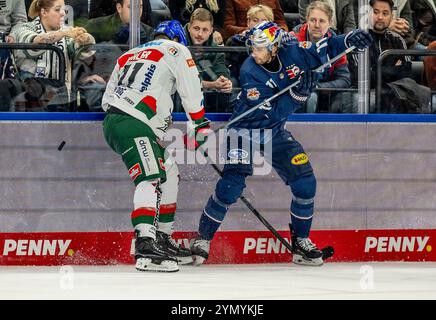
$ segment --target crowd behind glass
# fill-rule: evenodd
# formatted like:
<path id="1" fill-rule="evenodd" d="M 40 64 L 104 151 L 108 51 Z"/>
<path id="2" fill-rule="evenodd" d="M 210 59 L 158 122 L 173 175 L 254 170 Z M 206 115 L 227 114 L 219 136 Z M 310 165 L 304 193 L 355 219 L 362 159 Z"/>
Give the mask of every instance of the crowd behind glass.
<path id="1" fill-rule="evenodd" d="M 370 0 L 366 8 L 358 7 L 358 0 L 326 0 L 320 1 L 292 0 L 140 0 L 139 43 L 152 40 L 154 27 L 162 20 L 177 19 L 184 25 L 188 43 L 200 74 L 207 112 L 232 112 L 232 103 L 239 93 L 238 70 L 249 54 L 244 48 L 246 31 L 263 20 L 273 21 L 299 40 L 313 43 L 326 36 L 345 34 L 356 28 L 366 11 L 371 14 L 369 29 L 374 41 L 369 53 L 371 94 L 370 112 L 395 113 L 433 113 L 436 108 L 436 56 L 400 55 L 387 57 L 382 64 L 382 98 L 379 105 L 375 104 L 375 89 L 377 82 L 377 62 L 382 52 L 389 49 L 420 50 L 427 52 L 436 49 L 436 0 Z M 130 29 L 130 0 L 0 0 L 0 111 L 101 111 L 101 99 L 108 80 L 118 57 L 129 49 Z M 357 87 L 359 55 L 349 54 L 325 71 L 322 79 L 308 101 L 298 112 L 307 113 L 357 113 Z M 65 62 L 65 71 L 60 70 L 60 57 L 52 50 L 31 49 L 32 44 L 44 44 L 59 48 Z M 24 49 L 1 49 L 1 43 L 30 45 Z M 181 111 L 180 100 L 175 94 L 176 111 Z M 59 81 L 59 72 L 65 72 L 65 81 Z M 241 48 L 232 51 L 231 47 Z"/>

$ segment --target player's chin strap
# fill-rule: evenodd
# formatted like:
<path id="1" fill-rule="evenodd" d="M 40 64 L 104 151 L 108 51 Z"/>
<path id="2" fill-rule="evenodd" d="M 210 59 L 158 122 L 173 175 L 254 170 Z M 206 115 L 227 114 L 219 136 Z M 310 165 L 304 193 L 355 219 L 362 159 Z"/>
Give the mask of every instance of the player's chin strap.
<path id="1" fill-rule="evenodd" d="M 224 125 L 214 130 L 215 133 L 222 129 L 228 128 L 231 125 L 235 123 L 245 116 L 266 105 L 276 98 L 280 96 L 285 93 L 289 92 L 290 89 L 296 86 L 301 82 L 298 79 L 297 81 L 288 86 L 262 102 L 255 106 L 249 109 L 230 121 Z M 351 52 L 357 48 L 355 46 L 351 46 L 345 50 L 345 51 L 329 60 L 325 63 L 312 71 L 317 72 L 322 72 L 325 68 L 329 67 L 338 60 L 347 54 Z M 302 75 L 304 71 L 299 74 Z"/>

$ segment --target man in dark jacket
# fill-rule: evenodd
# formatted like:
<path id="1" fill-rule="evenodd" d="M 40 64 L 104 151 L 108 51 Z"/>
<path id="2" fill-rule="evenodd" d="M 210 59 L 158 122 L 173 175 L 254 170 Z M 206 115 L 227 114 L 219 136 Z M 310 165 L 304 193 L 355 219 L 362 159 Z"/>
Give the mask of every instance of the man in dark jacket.
<path id="1" fill-rule="evenodd" d="M 198 8 L 192 14 L 189 23 L 185 26 L 185 30 L 188 42 L 188 46 L 193 46 L 193 57 L 198 69 L 202 82 L 202 88 L 206 91 L 205 98 L 205 102 L 206 110 L 227 111 L 219 109 L 226 104 L 222 99 L 228 99 L 228 95 L 232 90 L 232 83 L 230 80 L 230 72 L 225 63 L 225 57 L 224 53 L 217 53 L 213 52 L 207 53 L 201 51 L 195 48 L 200 46 L 209 47 L 218 47 L 212 38 L 213 28 L 213 17 L 209 10 Z M 207 91 L 215 91 L 219 94 L 213 92 L 207 93 Z"/>
<path id="2" fill-rule="evenodd" d="M 130 34 L 129 30 L 130 16 L 130 0 L 116 0 L 116 13 L 112 14 L 112 15 L 100 17 L 89 20 L 85 27 L 86 30 L 93 35 L 97 43 L 106 41 L 118 44 L 128 44 Z M 153 28 L 141 22 L 140 38 L 140 42 L 144 43 L 152 40 L 153 34 Z M 142 0 L 141 2 L 140 12 L 142 15 Z"/>
<path id="3" fill-rule="evenodd" d="M 371 68 L 371 82 L 374 87 L 376 83 L 377 62 L 382 52 L 389 49 L 407 49 L 407 45 L 404 39 L 398 34 L 388 29 L 393 17 L 393 10 L 394 4 L 392 0 L 371 0 L 370 2 L 373 12 L 373 29 L 369 31 L 374 40 L 369 49 Z M 382 72 L 383 77 L 382 79 L 383 83 L 392 82 L 408 76 L 411 70 L 410 56 L 390 56 L 384 60 Z"/>

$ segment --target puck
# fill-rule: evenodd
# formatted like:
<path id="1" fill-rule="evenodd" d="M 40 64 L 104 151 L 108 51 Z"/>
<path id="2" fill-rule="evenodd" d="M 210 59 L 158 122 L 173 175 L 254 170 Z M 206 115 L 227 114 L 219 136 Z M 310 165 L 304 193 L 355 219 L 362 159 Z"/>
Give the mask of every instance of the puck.
<path id="1" fill-rule="evenodd" d="M 61 151 L 66 143 L 65 141 L 62 141 L 58 147 L 58 150 Z"/>

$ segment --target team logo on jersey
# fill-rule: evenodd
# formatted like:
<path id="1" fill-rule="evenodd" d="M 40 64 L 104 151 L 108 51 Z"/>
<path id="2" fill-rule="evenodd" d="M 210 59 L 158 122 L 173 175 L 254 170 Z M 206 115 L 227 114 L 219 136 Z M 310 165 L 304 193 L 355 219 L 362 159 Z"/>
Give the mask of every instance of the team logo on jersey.
<path id="1" fill-rule="evenodd" d="M 179 52 L 179 50 L 178 49 L 174 47 L 171 47 L 168 49 L 168 53 L 173 56 L 177 56 Z"/>
<path id="2" fill-rule="evenodd" d="M 305 164 L 309 162 L 309 158 L 305 153 L 301 153 L 296 155 L 291 159 L 291 163 L 294 165 L 301 165 Z"/>
<path id="3" fill-rule="evenodd" d="M 260 93 L 257 88 L 252 88 L 247 90 L 247 99 L 254 101 L 254 100 L 258 100 L 260 96 Z"/>
<path id="4" fill-rule="evenodd" d="M 291 66 L 286 68 L 286 72 L 288 75 L 290 79 L 294 79 L 300 72 L 300 68 L 297 66 L 293 65 Z"/>
<path id="5" fill-rule="evenodd" d="M 143 174 L 139 163 L 136 163 L 135 165 L 131 167 L 128 171 L 130 176 L 133 182 L 139 175 Z"/>
<path id="6" fill-rule="evenodd" d="M 303 42 L 299 42 L 299 47 L 306 49 L 309 49 L 312 45 L 312 43 L 308 41 L 301 41 Z"/>
<path id="7" fill-rule="evenodd" d="M 190 59 L 187 59 L 186 61 L 188 65 L 188 67 L 192 67 L 196 66 L 195 62 L 194 61 L 191 57 Z"/>

